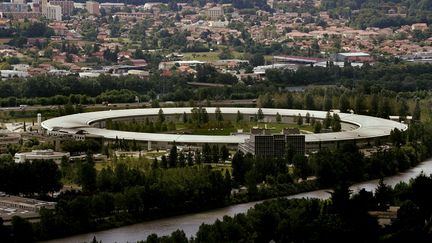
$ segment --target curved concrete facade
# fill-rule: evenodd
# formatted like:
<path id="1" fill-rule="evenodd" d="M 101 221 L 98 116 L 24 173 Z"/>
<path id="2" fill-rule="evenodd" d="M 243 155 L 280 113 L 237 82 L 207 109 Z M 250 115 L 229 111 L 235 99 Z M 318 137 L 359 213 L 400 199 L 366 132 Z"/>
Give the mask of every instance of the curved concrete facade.
<path id="1" fill-rule="evenodd" d="M 108 119 L 116 120 L 117 119 L 136 118 L 150 116 L 158 116 L 159 108 L 151 108 L 147 109 L 137 109 L 115 110 L 75 114 L 54 118 L 42 122 L 42 127 L 49 131 L 62 131 L 66 133 L 74 133 L 81 131 L 90 135 L 98 136 L 108 139 L 120 139 L 159 143 L 196 144 L 208 143 L 215 144 L 224 144 L 233 145 L 243 143 L 249 136 L 248 134 L 227 136 L 189 135 L 183 134 L 171 134 L 143 133 L 109 130 L 104 128 L 104 121 Z M 357 125 L 356 129 L 348 131 L 313 134 L 306 134 L 305 139 L 306 143 L 332 143 L 340 141 L 366 140 L 371 139 L 387 137 L 393 129 L 397 128 L 403 130 L 407 130 L 407 125 L 393 121 L 385 119 L 361 115 L 342 113 L 338 113 L 342 122 Z M 275 109 L 263 108 L 262 111 L 267 119 L 274 118 L 278 112 L 283 118 L 296 116 L 300 113 L 304 118 L 307 113 L 318 119 L 325 119 L 327 112 L 323 111 L 284 109 Z M 243 115 L 245 119 L 252 117 L 258 112 L 258 108 L 245 108 L 221 107 L 220 109 L 223 115 L 228 115 L 235 116 L 239 110 Z M 161 108 L 166 116 L 176 116 L 180 117 L 183 113 L 191 114 L 192 107 L 183 107 L 179 108 Z M 208 114 L 214 114 L 216 109 L 215 107 L 205 107 Z"/>

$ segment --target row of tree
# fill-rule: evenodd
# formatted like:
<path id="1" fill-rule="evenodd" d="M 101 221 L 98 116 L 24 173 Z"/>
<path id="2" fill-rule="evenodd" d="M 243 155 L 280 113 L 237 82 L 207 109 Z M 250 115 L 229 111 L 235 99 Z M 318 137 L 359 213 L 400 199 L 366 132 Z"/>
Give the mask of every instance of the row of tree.
<path id="1" fill-rule="evenodd" d="M 16 163 L 12 160 L 0 164 L 0 191 L 15 195 L 25 194 L 23 195 L 33 195 L 38 194 L 42 195 L 59 191 L 62 187 L 60 170 L 59 170 L 57 165 L 51 160 L 36 160 L 32 162 Z"/>
<path id="2" fill-rule="evenodd" d="M 245 83 L 236 82 L 230 87 L 194 88 L 186 83 L 194 81 L 208 82 L 207 74 L 203 72 L 203 76 L 196 77 L 176 75 L 166 78 L 156 73 L 146 80 L 130 76 L 114 77 L 101 75 L 97 78 L 82 79 L 74 76 L 62 77 L 56 77 L 40 76 L 27 79 L 18 79 L 13 82 L 5 81 L 0 81 L 0 105 L 5 106 L 14 106 L 24 103 L 28 104 L 63 105 L 68 103 L 75 104 L 89 104 L 100 103 L 104 101 L 113 102 L 134 102 L 137 95 L 142 100 L 156 99 L 157 94 L 162 94 L 161 98 L 165 100 L 182 101 L 212 99 L 240 99 L 255 98 L 261 94 L 277 92 L 281 87 L 310 84 L 342 84 L 353 89 L 358 93 L 369 94 L 382 94 L 381 90 L 406 91 L 429 90 L 432 78 L 429 74 L 432 70 L 432 64 L 377 64 L 373 66 L 365 66 L 361 68 L 345 67 L 302 67 L 296 71 L 271 69 L 267 71 L 266 76 L 268 81 L 257 83 L 252 80 L 245 80 Z"/>
<path id="3" fill-rule="evenodd" d="M 392 92 L 382 92 L 379 94 L 368 95 L 349 90 L 326 88 L 327 89 L 320 88 L 307 90 L 303 93 L 267 93 L 258 97 L 257 102 L 260 107 L 275 108 L 301 109 L 316 110 L 322 110 L 329 111 L 333 109 L 338 109 L 342 112 L 346 113 L 353 112 L 357 114 L 362 114 L 375 116 L 385 118 L 389 118 L 390 115 L 399 115 L 401 121 L 405 120 L 407 116 L 411 115 L 414 121 L 419 121 L 421 118 L 421 107 L 420 98 L 416 96 L 422 94 L 416 93 L 401 93 L 397 94 Z M 333 124 L 325 122 L 324 127 L 327 128 Z M 335 120 L 341 120 L 336 117 Z"/>

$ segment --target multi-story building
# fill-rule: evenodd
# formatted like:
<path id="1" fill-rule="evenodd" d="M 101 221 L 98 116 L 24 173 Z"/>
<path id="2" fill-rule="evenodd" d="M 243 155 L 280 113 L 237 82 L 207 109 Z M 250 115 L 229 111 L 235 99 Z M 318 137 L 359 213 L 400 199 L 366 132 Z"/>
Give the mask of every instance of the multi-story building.
<path id="1" fill-rule="evenodd" d="M 61 12 L 63 16 L 71 16 L 73 12 L 74 6 L 74 2 L 70 0 L 54 0 L 49 2 L 52 5 L 56 5 L 61 7 Z"/>
<path id="2" fill-rule="evenodd" d="M 48 3 L 46 11 L 46 15 L 45 15 L 47 19 L 61 21 L 62 19 L 62 10 L 61 6 L 57 5 L 53 5 L 50 3 Z"/>
<path id="3" fill-rule="evenodd" d="M 46 16 L 47 15 L 48 1 L 46 0 L 41 0 L 40 4 L 40 8 L 42 15 Z"/>
<path id="4" fill-rule="evenodd" d="M 117 3 L 107 2 L 103 2 L 105 3 L 100 3 L 100 8 L 107 9 L 107 10 L 116 9 L 123 9 L 125 7 L 125 3 Z"/>
<path id="5" fill-rule="evenodd" d="M 0 12 L 5 13 L 16 13 L 16 12 L 20 13 L 24 12 L 28 12 L 28 8 L 27 4 L 19 2 L 2 2 L 4 3 L 0 3 Z"/>
<path id="6" fill-rule="evenodd" d="M 285 135 L 285 148 L 288 149 L 293 149 L 291 150 L 295 153 L 293 154 L 299 154 L 304 155 L 305 153 L 305 136 L 303 135 L 297 134 L 295 135 Z"/>
<path id="7" fill-rule="evenodd" d="M 300 134 L 293 134 L 291 129 L 289 133 L 277 134 L 271 134 L 269 129 L 252 129 L 250 139 L 246 140 L 244 144 L 240 144 L 239 147 L 240 150 L 245 153 L 250 153 L 256 157 L 267 158 L 283 158 L 289 149 L 295 154 L 300 154 L 304 155 L 305 151 L 305 136 Z"/>
<path id="8" fill-rule="evenodd" d="M 89 14 L 98 16 L 99 14 L 100 16 L 100 11 L 99 9 L 100 7 L 98 2 L 94 1 L 87 1 L 86 4 L 86 10 L 87 10 Z"/>
<path id="9" fill-rule="evenodd" d="M 212 19 L 218 19 L 223 16 L 224 16 L 224 11 L 222 7 L 215 7 L 208 9 L 206 12 L 207 17 L 211 18 Z"/>

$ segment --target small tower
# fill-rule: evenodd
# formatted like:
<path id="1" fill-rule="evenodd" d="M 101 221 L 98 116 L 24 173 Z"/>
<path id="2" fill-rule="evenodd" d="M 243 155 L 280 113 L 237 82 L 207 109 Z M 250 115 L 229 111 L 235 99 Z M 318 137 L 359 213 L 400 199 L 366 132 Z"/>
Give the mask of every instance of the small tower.
<path id="1" fill-rule="evenodd" d="M 41 133 L 42 131 L 41 123 L 42 121 L 41 113 L 37 113 L 37 119 L 38 133 Z"/>

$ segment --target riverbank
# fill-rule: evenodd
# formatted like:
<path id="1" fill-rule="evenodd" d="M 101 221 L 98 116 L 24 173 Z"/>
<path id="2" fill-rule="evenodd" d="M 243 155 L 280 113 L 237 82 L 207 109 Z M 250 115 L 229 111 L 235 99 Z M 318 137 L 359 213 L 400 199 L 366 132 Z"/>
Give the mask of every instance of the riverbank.
<path id="1" fill-rule="evenodd" d="M 244 203 L 204 212 L 197 213 L 155 220 L 108 230 L 72 236 L 67 238 L 57 239 L 44 242 L 51 243 L 58 242 L 63 243 L 90 242 L 95 235 L 97 240 L 105 243 L 114 242 L 134 242 L 146 239 L 148 235 L 154 233 L 160 236 L 167 235 L 178 229 L 183 230 L 188 237 L 195 235 L 201 224 L 212 224 L 216 219 L 220 219 L 226 216 L 234 216 L 235 214 L 244 213 L 262 200 L 256 202 Z M 411 179 L 416 177 L 422 172 L 426 174 L 432 174 L 432 159 L 429 159 L 406 171 L 394 176 L 385 177 L 384 182 L 390 186 L 394 186 L 400 182 L 407 182 Z M 309 198 L 328 199 L 330 196 L 327 189 L 296 194 L 287 198 Z M 369 191 L 373 191 L 378 184 L 378 180 L 371 180 L 355 184 L 350 189 L 356 192 L 363 188 Z"/>

